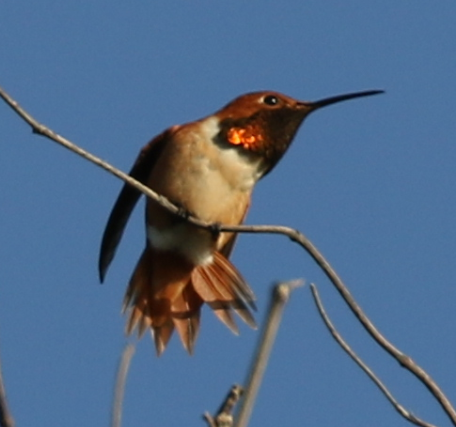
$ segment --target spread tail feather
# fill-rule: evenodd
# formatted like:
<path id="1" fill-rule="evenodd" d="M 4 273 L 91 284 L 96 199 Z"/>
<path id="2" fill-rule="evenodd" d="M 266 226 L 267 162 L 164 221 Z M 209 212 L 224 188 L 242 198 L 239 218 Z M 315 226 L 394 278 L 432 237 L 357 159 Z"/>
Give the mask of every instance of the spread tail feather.
<path id="1" fill-rule="evenodd" d="M 201 265 L 195 268 L 192 273 L 192 283 L 194 288 L 200 297 L 213 309 L 215 313 L 224 324 L 236 334 L 238 334 L 238 329 L 232 317 L 231 308 L 241 317 L 241 319 L 255 330 L 257 326 L 248 306 L 255 310 L 257 309 L 254 302 L 255 297 L 253 292 L 234 265 L 219 252 L 214 252 L 213 263 L 206 265 Z"/>
<path id="2" fill-rule="evenodd" d="M 250 327 L 257 328 L 248 306 L 255 309 L 254 294 L 235 267 L 221 253 L 214 252 L 213 263 L 195 267 L 180 255 L 174 252 L 165 252 L 157 251 L 150 247 L 146 247 L 131 278 L 123 303 L 123 312 L 129 312 L 126 328 L 128 335 L 136 328 L 140 338 L 148 328 L 152 329 L 157 354 L 161 356 L 175 328 L 186 350 L 192 354 L 199 329 L 201 305 L 205 302 L 213 309 L 218 318 L 236 334 L 238 330 L 231 313 L 233 309 Z"/>
<path id="3" fill-rule="evenodd" d="M 140 338 L 148 328 L 152 329 L 157 354 L 161 355 L 176 328 L 186 349 L 191 353 L 198 332 L 200 308 L 203 302 L 199 296 L 188 286 L 193 266 L 178 254 L 170 252 L 159 252 L 150 247 L 146 247 L 131 278 L 124 300 L 122 311 L 129 314 L 125 331 L 130 335 L 136 327 Z"/>

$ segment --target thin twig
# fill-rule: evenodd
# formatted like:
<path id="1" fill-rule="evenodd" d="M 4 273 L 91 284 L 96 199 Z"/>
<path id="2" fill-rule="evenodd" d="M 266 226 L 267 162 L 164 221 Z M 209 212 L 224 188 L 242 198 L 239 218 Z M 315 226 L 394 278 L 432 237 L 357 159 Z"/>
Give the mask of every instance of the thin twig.
<path id="1" fill-rule="evenodd" d="M 135 351 L 135 346 L 132 344 L 127 344 L 124 349 L 121 358 L 118 369 L 113 402 L 112 414 L 111 427 L 121 427 L 122 410 L 126 381 L 127 376 L 131 360 Z"/>
<path id="2" fill-rule="evenodd" d="M 203 418 L 207 423 L 209 427 L 218 427 L 214 417 L 208 412 L 206 412 L 203 414 Z"/>
<path id="3" fill-rule="evenodd" d="M 0 364 L 0 427 L 14 427 L 14 420 L 10 412 L 8 407 L 2 372 L 1 363 Z"/>
<path id="4" fill-rule="evenodd" d="M 417 417 L 405 408 L 397 401 L 389 390 L 373 371 L 371 369 L 354 351 L 342 337 L 336 329 L 330 319 L 325 310 L 316 286 L 311 283 L 311 291 L 319 313 L 332 336 L 341 347 L 370 378 L 374 382 L 390 403 L 391 403 L 398 413 L 409 421 L 417 425 L 424 427 L 437 427 L 432 424 L 426 422 Z"/>
<path id="5" fill-rule="evenodd" d="M 288 282 L 278 284 L 273 287 L 269 307 L 265 324 L 261 335 L 258 344 L 251 366 L 248 372 L 248 377 L 246 381 L 244 396 L 241 402 L 240 409 L 235 422 L 235 427 L 246 427 L 248 424 L 263 377 L 282 317 L 284 308 L 290 297 L 291 291 L 297 287 L 302 286 L 303 282 L 300 279 Z"/>
<path id="6" fill-rule="evenodd" d="M 242 233 L 258 233 L 281 234 L 287 236 L 306 250 L 323 271 L 338 291 L 350 309 L 373 339 L 405 368 L 417 377 L 433 395 L 452 422 L 456 427 L 456 411 L 447 397 L 430 375 L 408 356 L 403 353 L 385 338 L 377 329 L 356 302 L 343 282 L 336 272 L 309 239 L 297 230 L 283 226 L 272 226 L 268 225 L 258 226 L 248 226 L 244 225 L 234 226 L 221 225 L 218 229 L 223 232 L 228 231 Z M 60 144 L 104 169 L 140 191 L 148 197 L 156 201 L 173 213 L 179 214 L 181 210 L 163 197 L 106 162 L 82 149 L 38 122 L 24 110 L 0 86 L 0 97 L 25 121 L 32 127 L 33 132 L 44 136 Z M 194 225 L 213 230 L 214 225 L 190 216 L 186 219 Z"/>
<path id="7" fill-rule="evenodd" d="M 243 388 L 238 385 L 233 385 L 222 403 L 215 416 L 213 416 L 207 412 L 204 413 L 203 418 L 208 424 L 209 427 L 232 427 L 233 423 L 233 411 L 236 405 L 243 393 Z"/>

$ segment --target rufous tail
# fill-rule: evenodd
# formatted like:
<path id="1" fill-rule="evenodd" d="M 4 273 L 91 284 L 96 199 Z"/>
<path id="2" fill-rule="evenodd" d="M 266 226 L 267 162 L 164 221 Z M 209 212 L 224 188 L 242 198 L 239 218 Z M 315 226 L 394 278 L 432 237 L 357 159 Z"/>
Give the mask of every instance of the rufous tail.
<path id="1" fill-rule="evenodd" d="M 232 263 L 219 252 L 214 252 L 213 263 L 206 265 L 194 266 L 178 253 L 157 251 L 150 247 L 146 247 L 133 273 L 124 299 L 123 312 L 129 312 L 126 330 L 129 335 L 137 327 L 139 337 L 150 327 L 153 333 L 157 354 L 161 356 L 175 328 L 186 350 L 192 355 L 199 328 L 201 307 L 205 302 L 211 307 L 218 318 L 236 334 L 238 330 L 232 315 L 233 309 L 251 328 L 256 328 L 256 324 L 249 308 L 256 309 L 254 302 L 254 294 Z"/>

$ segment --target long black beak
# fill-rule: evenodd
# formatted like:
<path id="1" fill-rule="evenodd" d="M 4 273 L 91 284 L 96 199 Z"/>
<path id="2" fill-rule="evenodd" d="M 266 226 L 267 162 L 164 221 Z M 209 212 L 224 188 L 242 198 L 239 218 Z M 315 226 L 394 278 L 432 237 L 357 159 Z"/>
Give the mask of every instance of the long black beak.
<path id="1" fill-rule="evenodd" d="M 309 111 L 315 111 L 316 109 L 340 102 L 357 98 L 375 95 L 384 93 L 384 90 L 372 90 L 368 91 L 365 91 L 346 94 L 336 96 L 322 99 L 317 101 L 311 102 L 302 102 L 303 106 L 304 105 L 311 110 Z"/>

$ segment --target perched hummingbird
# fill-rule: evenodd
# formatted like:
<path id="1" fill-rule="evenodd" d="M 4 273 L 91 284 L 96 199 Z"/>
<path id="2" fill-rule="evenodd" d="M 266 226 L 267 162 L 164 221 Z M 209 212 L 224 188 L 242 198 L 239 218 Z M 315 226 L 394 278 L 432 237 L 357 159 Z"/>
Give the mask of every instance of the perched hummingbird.
<path id="1" fill-rule="evenodd" d="M 257 181 L 272 170 L 290 145 L 299 127 L 308 114 L 322 107 L 350 99 L 378 94 L 383 91 L 373 90 L 342 95 L 323 99 L 315 102 L 299 101 L 271 90 L 241 95 L 214 114 L 197 121 L 171 127 L 150 141 L 140 152 L 130 172 L 131 176 L 167 198 L 186 212 L 204 221 L 216 224 L 237 225 L 244 221 L 249 207 L 253 188 Z M 130 311 L 126 329 L 129 334 L 136 328 L 140 337 L 149 327 L 153 333 L 157 354 L 163 353 L 175 327 L 186 350 L 192 353 L 199 328 L 201 306 L 206 302 L 222 322 L 235 333 L 239 332 L 231 314 L 233 310 L 251 327 L 256 327 L 250 308 L 255 309 L 254 294 L 237 269 L 228 259 L 235 243 L 236 234 L 199 228 L 187 222 L 183 216 L 172 214 L 153 200 L 146 199 L 146 246 L 131 277 L 123 305 L 123 312 Z M 102 283 L 108 267 L 112 260 L 130 215 L 142 193 L 125 183 L 112 210 L 103 236 L 99 260 L 100 279 Z"/>

